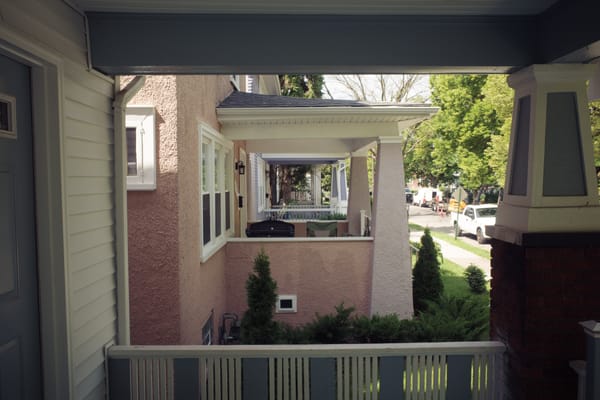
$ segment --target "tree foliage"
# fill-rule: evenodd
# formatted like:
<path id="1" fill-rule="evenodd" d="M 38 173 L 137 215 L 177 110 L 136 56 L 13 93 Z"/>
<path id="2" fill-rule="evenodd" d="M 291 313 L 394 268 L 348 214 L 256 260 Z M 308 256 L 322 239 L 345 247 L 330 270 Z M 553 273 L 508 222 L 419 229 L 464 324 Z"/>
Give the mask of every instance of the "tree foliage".
<path id="1" fill-rule="evenodd" d="M 286 75 L 279 75 L 281 90 L 281 95 L 286 96 L 308 98 L 321 98 L 322 96 L 324 81 L 323 75 L 311 74 L 288 74 Z"/>
<path id="2" fill-rule="evenodd" d="M 275 342 L 278 332 L 278 325 L 273 321 L 274 311 L 277 299 L 277 285 L 271 276 L 269 258 L 262 249 L 254 260 L 253 272 L 249 276 L 246 283 L 248 309 L 243 316 L 241 326 L 241 338 L 243 343 L 248 344 L 267 344 Z"/>
<path id="3" fill-rule="evenodd" d="M 418 257 L 413 270 L 413 299 L 415 311 L 424 311 L 428 306 L 429 302 L 438 302 L 443 291 L 443 286 L 437 250 L 429 230 L 427 227 L 421 239 L 421 245 L 418 252 Z"/>
<path id="4" fill-rule="evenodd" d="M 503 185 L 508 152 L 512 107 L 512 92 L 506 83 L 506 77 L 502 75 L 437 75 L 430 78 L 432 103 L 440 108 L 439 112 L 430 120 L 419 125 L 412 144 L 413 150 L 406 153 L 407 174 L 422 178 L 430 185 L 451 184 L 455 179 L 455 173 L 460 173 L 461 184 L 468 189 L 477 191 L 493 185 Z"/>

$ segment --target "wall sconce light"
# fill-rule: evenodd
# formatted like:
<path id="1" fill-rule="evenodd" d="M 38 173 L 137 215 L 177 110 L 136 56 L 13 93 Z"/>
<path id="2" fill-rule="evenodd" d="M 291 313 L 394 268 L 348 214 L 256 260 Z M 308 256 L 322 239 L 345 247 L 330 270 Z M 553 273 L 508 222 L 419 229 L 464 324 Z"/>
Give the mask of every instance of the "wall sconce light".
<path id="1" fill-rule="evenodd" d="M 238 170 L 239 174 L 241 175 L 245 175 L 245 165 L 243 161 L 236 161 L 235 164 L 235 169 Z"/>

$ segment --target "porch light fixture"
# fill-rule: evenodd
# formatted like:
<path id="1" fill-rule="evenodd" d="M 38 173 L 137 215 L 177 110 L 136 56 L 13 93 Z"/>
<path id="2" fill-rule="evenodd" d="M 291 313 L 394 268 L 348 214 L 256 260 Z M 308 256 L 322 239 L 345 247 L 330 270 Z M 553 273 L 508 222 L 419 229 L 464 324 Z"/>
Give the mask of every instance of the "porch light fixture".
<path id="1" fill-rule="evenodd" d="M 241 175 L 245 175 L 245 165 L 243 161 L 236 161 L 235 164 L 235 169 L 238 170 L 239 174 Z"/>

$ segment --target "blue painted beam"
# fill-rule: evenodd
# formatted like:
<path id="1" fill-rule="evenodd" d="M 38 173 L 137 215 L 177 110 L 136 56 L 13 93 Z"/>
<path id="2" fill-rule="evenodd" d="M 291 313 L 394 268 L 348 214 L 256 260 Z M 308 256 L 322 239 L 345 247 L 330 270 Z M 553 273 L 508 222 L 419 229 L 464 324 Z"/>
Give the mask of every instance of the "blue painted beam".
<path id="1" fill-rule="evenodd" d="M 174 389 L 174 396 L 175 400 L 196 399 L 200 399 L 200 389 L 199 358 L 180 358 L 173 361 Z"/>
<path id="2" fill-rule="evenodd" d="M 130 359 L 117 359 L 109 358 L 108 362 L 109 384 L 109 398 L 112 400 L 131 400 L 131 386 L 130 363 Z"/>
<path id="3" fill-rule="evenodd" d="M 379 363 L 380 386 L 379 399 L 382 400 L 405 400 L 405 395 L 403 375 L 405 370 L 405 361 L 406 357 L 403 356 L 399 357 L 381 357 Z"/>
<path id="4" fill-rule="evenodd" d="M 535 17 L 489 16 L 383 16 L 283 15 L 187 15 L 88 13 L 92 63 L 95 68 L 107 74 L 182 73 L 267 73 L 300 72 L 335 73 L 404 72 L 504 72 L 535 63 L 537 30 Z M 310 43 L 310 52 L 298 51 L 294 43 Z"/>
<path id="5" fill-rule="evenodd" d="M 587 62 L 594 58 L 600 57 L 600 24 L 598 24 L 598 15 L 600 15 L 600 0 L 560 0 L 551 8 L 538 17 L 538 47 L 540 63 L 556 62 Z"/>
<path id="6" fill-rule="evenodd" d="M 446 398 L 451 400 L 454 399 L 471 399 L 471 385 L 472 363 L 473 355 L 451 355 L 447 357 L 447 382 Z"/>
<path id="7" fill-rule="evenodd" d="M 246 358 L 242 360 L 242 398 L 245 400 L 268 399 L 268 390 L 269 386 L 268 377 L 268 359 L 264 358 Z"/>
<path id="8" fill-rule="evenodd" d="M 335 400 L 337 395 L 336 376 L 336 360 L 333 358 L 310 358 L 310 400 Z"/>

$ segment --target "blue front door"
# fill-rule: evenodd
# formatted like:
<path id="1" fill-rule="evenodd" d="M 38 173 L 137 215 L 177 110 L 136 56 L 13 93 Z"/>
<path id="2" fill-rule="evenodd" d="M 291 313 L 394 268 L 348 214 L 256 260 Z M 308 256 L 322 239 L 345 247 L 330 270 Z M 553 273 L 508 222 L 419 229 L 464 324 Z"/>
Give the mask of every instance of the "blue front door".
<path id="1" fill-rule="evenodd" d="M 0 54 L 0 400 L 41 399 L 42 395 L 38 299 L 38 290 L 35 231 L 35 211 L 33 163 L 33 146 L 31 112 L 30 68 Z"/>

